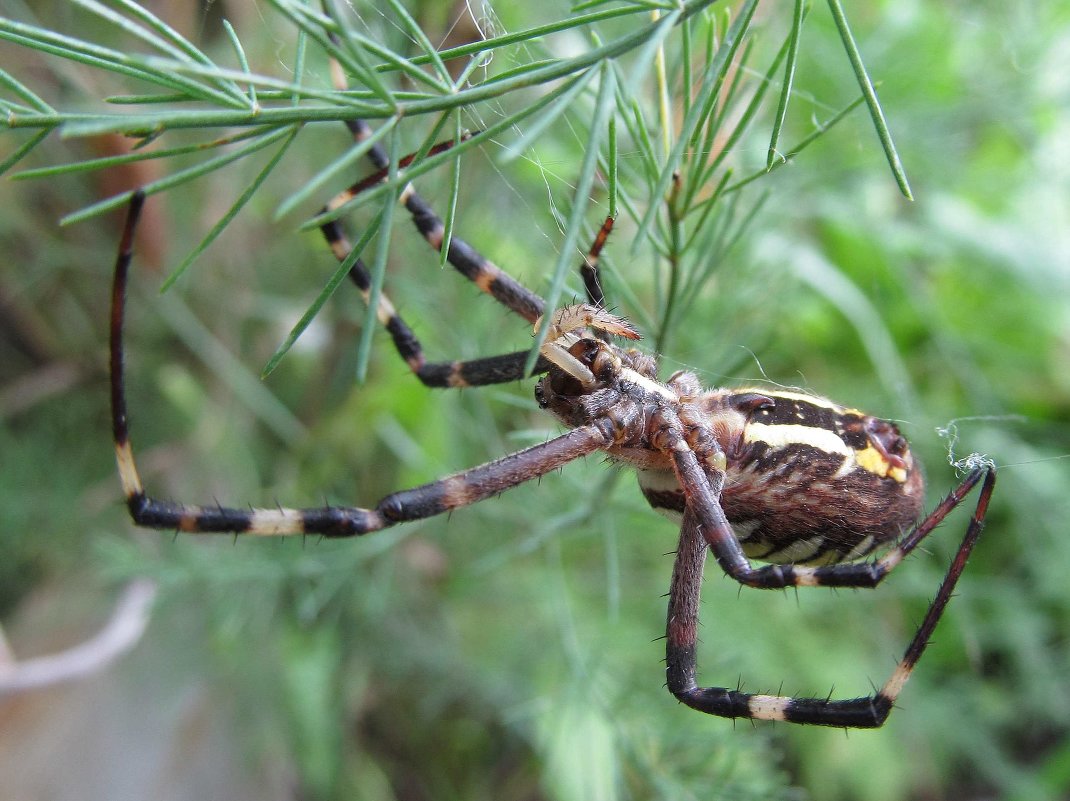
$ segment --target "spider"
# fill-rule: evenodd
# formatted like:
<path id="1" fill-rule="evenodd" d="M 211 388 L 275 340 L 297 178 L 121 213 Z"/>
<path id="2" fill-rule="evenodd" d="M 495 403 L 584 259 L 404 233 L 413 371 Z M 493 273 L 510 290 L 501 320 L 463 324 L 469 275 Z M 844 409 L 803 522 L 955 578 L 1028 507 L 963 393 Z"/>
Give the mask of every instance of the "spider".
<path id="1" fill-rule="evenodd" d="M 981 463 L 929 514 L 922 517 L 923 485 L 921 470 L 895 424 L 810 394 L 757 387 L 704 389 L 695 374 L 680 370 L 661 382 L 655 357 L 613 343 L 614 338 L 639 339 L 630 323 L 607 312 L 596 262 L 614 221 L 607 218 L 581 267 L 587 302 L 549 311 L 542 300 L 456 236 L 449 243 L 448 261 L 479 288 L 532 325 L 551 313 L 550 331 L 535 367 L 535 400 L 569 430 L 545 442 L 427 484 L 388 495 L 372 507 L 241 508 L 168 502 L 147 495 L 137 471 L 129 436 L 123 372 L 123 320 L 134 233 L 145 196 L 137 191 L 131 201 L 116 260 L 110 331 L 112 422 L 119 474 L 131 517 L 137 526 L 193 533 L 222 532 L 260 536 L 316 534 L 333 538 L 359 536 L 470 505 L 537 478 L 598 450 L 638 471 L 640 489 L 653 509 L 682 521 L 669 594 L 666 630 L 666 684 L 681 703 L 709 715 L 869 729 L 883 725 L 923 652 L 980 535 L 995 482 L 995 466 Z M 735 689 L 699 686 L 696 680 L 696 643 L 702 573 L 708 551 L 727 575 L 748 588 L 875 587 L 981 482 L 978 503 L 951 566 L 914 637 L 889 679 L 870 696 L 841 700 L 754 694 Z M 427 362 L 420 343 L 384 295 L 376 313 L 411 372 L 427 387 L 482 386 L 523 379 L 527 350 L 463 362 Z M 410 183 L 400 197 L 420 234 L 437 250 L 442 245 L 443 223 Z M 327 222 L 321 229 L 336 258 L 344 260 L 351 250 L 338 222 Z M 367 302 L 370 292 L 369 270 L 357 259 L 349 274 Z M 389 160 L 377 145 L 368 152 L 381 180 Z M 370 182 L 362 180 L 326 206 L 336 208 Z M 358 141 L 371 135 L 365 122 L 347 123 Z"/>

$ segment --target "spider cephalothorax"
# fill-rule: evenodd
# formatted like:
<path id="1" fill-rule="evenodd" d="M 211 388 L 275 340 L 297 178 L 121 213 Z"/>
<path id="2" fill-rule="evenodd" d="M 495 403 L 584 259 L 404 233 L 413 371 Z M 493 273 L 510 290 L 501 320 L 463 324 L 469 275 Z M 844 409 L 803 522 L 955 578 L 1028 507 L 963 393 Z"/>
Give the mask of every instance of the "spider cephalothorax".
<path id="1" fill-rule="evenodd" d="M 643 494 L 655 509 L 681 520 L 666 625 L 666 677 L 669 690 L 686 705 L 713 715 L 856 727 L 881 726 L 928 642 L 979 535 L 996 476 L 991 464 L 979 464 L 933 512 L 920 520 L 923 488 L 920 470 L 895 424 L 800 392 L 763 388 L 703 389 L 694 373 L 679 372 L 660 382 L 655 358 L 613 343 L 613 337 L 639 339 L 632 325 L 606 311 L 596 261 L 614 221 L 607 218 L 581 268 L 588 301 L 553 311 L 537 296 L 454 235 L 446 258 L 461 274 L 530 324 L 552 311 L 534 373 L 545 373 L 535 387 L 536 400 L 570 430 L 556 438 L 433 482 L 386 496 L 371 507 L 250 508 L 168 502 L 151 497 L 142 485 L 129 439 L 123 368 L 124 307 L 134 232 L 144 195 L 133 196 L 116 263 L 111 322 L 111 379 L 113 430 L 120 476 L 130 514 L 137 525 L 195 533 L 218 532 L 264 536 L 315 534 L 331 537 L 359 536 L 476 503 L 597 451 L 637 469 Z M 843 700 L 762 695 L 696 684 L 696 641 L 703 566 L 709 551 L 730 578 L 757 589 L 814 586 L 875 587 L 983 480 L 977 506 L 952 566 L 893 676 L 873 695 Z M 461 388 L 524 379 L 528 350 L 462 362 L 426 362 L 420 342 L 384 295 L 375 309 L 401 357 L 425 386 Z M 443 241 L 443 223 L 410 184 L 399 197 L 422 236 L 437 249 Z M 321 229 L 338 261 L 349 261 L 351 249 L 338 223 L 328 221 Z M 348 272 L 366 302 L 371 298 L 369 272 L 358 257 Z M 378 171 L 390 163 L 378 145 L 367 150 Z M 336 209 L 367 183 L 360 182 L 327 205 Z M 349 125 L 359 141 L 371 134 L 364 122 Z M 878 559 L 862 558 L 884 548 Z"/>

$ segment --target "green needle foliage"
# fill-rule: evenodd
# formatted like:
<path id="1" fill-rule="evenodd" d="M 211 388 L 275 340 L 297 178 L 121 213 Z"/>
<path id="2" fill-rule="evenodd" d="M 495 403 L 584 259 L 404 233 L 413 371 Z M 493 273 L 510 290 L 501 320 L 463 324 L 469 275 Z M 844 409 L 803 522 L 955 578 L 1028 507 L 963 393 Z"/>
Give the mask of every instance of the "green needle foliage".
<path id="1" fill-rule="evenodd" d="M 118 670 L 127 697 L 150 696 L 162 717 L 191 682 L 207 695 L 222 742 L 186 762 L 192 780 L 224 764 L 229 796 L 331 798 L 747 799 L 1056 798 L 1069 792 L 1070 595 L 1065 588 L 1070 389 L 1065 376 L 1066 226 L 1050 222 L 1070 194 L 1060 171 L 1070 126 L 1053 68 L 1070 23 L 1053 9 L 1035 31 L 1011 11 L 902 10 L 818 4 L 704 0 L 485 5 L 469 36 L 453 42 L 443 4 L 426 1 L 211 3 L 191 19 L 121 0 L 63 3 L 46 18 L 11 0 L 0 17 L 0 150 L 7 256 L 0 296 L 8 320 L 0 330 L 0 460 L 23 468 L 0 478 L 0 621 L 17 624 L 25 597 L 40 588 L 100 586 L 147 574 L 164 588 L 147 641 Z M 733 724 L 682 709 L 663 691 L 661 631 L 675 529 L 648 511 L 628 475 L 590 460 L 473 508 L 348 542 L 276 542 L 131 533 L 111 461 L 102 358 L 118 211 L 139 185 L 151 196 L 135 259 L 128 338 L 133 443 L 151 493 L 197 503 L 367 506 L 388 492 L 446 475 L 552 436 L 558 429 L 533 406 L 530 382 L 461 392 L 426 391 L 410 374 L 344 277 L 359 254 L 373 272 L 372 306 L 386 296 L 414 327 L 430 360 L 465 359 L 532 347 L 543 337 L 473 289 L 414 233 L 396 199 L 410 180 L 446 220 L 446 241 L 460 235 L 556 307 L 583 296 L 576 267 L 607 214 L 617 223 L 601 263 L 609 303 L 639 326 L 665 373 L 694 368 L 709 386 L 770 381 L 799 386 L 900 420 L 927 466 L 934 501 L 956 478 L 947 462 L 983 450 L 1002 467 L 989 528 L 934 643 L 885 730 L 858 734 Z M 709 567 L 699 680 L 760 690 L 858 696 L 885 679 L 939 581 L 966 518 L 960 515 L 877 593 L 744 593 Z M 376 143 L 391 160 L 382 181 L 326 213 L 324 201 L 371 172 L 366 153 Z M 356 247 L 337 265 L 315 229 L 339 218 Z M 355 143 L 343 123 L 369 120 L 373 137 Z"/>
<path id="2" fill-rule="evenodd" d="M 679 6 L 638 4 L 529 29 L 524 36 L 491 37 L 475 51 L 437 51 L 402 6 L 393 2 L 383 18 L 403 32 L 402 41 L 416 48 L 416 56 L 393 50 L 359 28 L 360 19 L 343 10 L 278 0 L 271 5 L 294 31 L 293 77 L 288 80 L 252 72 L 237 32 L 227 20 L 222 21 L 241 72 L 215 62 L 146 9 L 123 3 L 116 11 L 92 0 L 83 0 L 81 6 L 150 46 L 147 53 L 133 53 L 61 34 L 33 24 L 0 18 L 0 38 L 84 65 L 147 81 L 178 94 L 111 98 L 150 108 L 138 114 L 56 111 L 10 75 L 5 84 L 30 107 L 8 103 L 8 127 L 55 130 L 70 138 L 118 133 L 142 139 L 142 145 L 183 129 L 254 128 L 247 144 L 143 186 L 149 196 L 203 177 L 278 143 L 275 155 L 246 187 L 233 206 L 170 275 L 163 288 L 168 289 L 221 232 L 281 162 L 305 125 L 363 118 L 383 120 L 382 135 L 403 118 L 437 115 L 438 121 L 424 143 L 426 149 L 454 112 L 471 111 L 492 100 L 517 104 L 511 97 L 538 87 L 540 96 L 457 146 L 391 173 L 379 186 L 308 222 L 315 226 L 367 204 L 380 204 L 388 217 L 402 185 L 447 163 L 456 166 L 467 152 L 508 131 L 529 128 L 510 149 L 515 154 L 528 149 L 537 136 L 597 92 L 583 150 L 585 154 L 558 256 L 545 295 L 551 309 L 561 301 L 571 260 L 578 251 L 596 168 L 605 163 L 603 139 L 611 115 L 626 122 L 635 149 L 661 141 L 669 156 L 662 160 L 648 148 L 640 162 L 647 175 L 630 176 L 627 206 L 640 216 L 633 241 L 646 243 L 669 260 L 668 280 L 662 291 L 655 348 L 663 351 L 684 286 L 694 294 L 704 282 L 684 260 L 694 242 L 687 218 L 704 225 L 723 192 L 706 195 L 701 189 L 715 180 L 748 127 L 787 52 L 792 73 L 798 53 L 800 18 L 755 91 L 736 92 L 749 65 L 739 46 L 747 39 L 758 0 L 746 2 L 737 14 L 712 12 L 713 0 L 692 0 Z M 567 32 L 581 33 L 591 41 L 589 49 L 570 57 L 517 59 L 514 68 L 474 83 L 471 70 L 490 54 Z M 304 80 L 305 49 L 310 42 L 346 70 L 359 90 L 332 89 Z M 289 211 L 355 160 L 371 144 L 359 142 L 281 206 L 278 215 Z M 678 129 L 663 108 L 655 120 L 645 108 L 653 95 L 665 98 L 671 87 L 685 88 L 687 111 Z M 137 153 L 27 172 L 23 178 L 121 166 L 145 158 Z M 131 193 L 127 190 L 64 217 L 65 224 L 80 222 L 126 204 Z M 845 23 L 840 28 L 871 108 L 880 109 Z M 389 239 L 374 258 L 372 311 L 379 302 Z M 629 26 L 601 42 L 595 24 L 617 15 Z M 365 376 L 371 338 L 364 334 L 358 352 L 357 374 Z M 269 363 L 268 373 L 302 332 L 295 329 Z M 452 78 L 444 59 L 467 59 L 458 82 Z M 895 154 L 882 114 L 873 114 L 886 149 Z M 785 84 L 774 137 L 778 136 L 791 85 Z M 236 138 L 229 133 L 193 147 L 215 148 Z M 389 139 L 392 162 L 401 159 L 402 138 Z M 154 154 L 165 160 L 191 150 L 188 145 Z M 705 64 L 693 63 L 697 42 L 704 41 Z M 668 76 L 664 69 L 667 47 L 678 71 Z M 548 317 L 538 331 L 530 364 L 546 332 Z M 424 89 L 400 94 L 399 80 Z M 905 186 L 898 160 L 891 158 L 898 179 Z M 682 199 L 679 186 L 669 185 L 687 175 Z M 691 98 L 694 74 L 703 76 Z M 649 80 L 655 58 L 660 66 Z"/>

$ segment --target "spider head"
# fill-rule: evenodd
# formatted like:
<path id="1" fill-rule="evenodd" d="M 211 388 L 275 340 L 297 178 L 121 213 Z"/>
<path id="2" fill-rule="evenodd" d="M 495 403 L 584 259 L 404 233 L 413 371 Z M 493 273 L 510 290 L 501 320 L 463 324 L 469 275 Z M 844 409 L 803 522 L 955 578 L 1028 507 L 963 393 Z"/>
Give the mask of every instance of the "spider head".
<path id="1" fill-rule="evenodd" d="M 550 369 L 535 387 L 535 397 L 540 406 L 568 425 L 582 425 L 601 415 L 622 397 L 616 386 L 622 367 L 620 351 L 612 345 L 594 338 L 580 337 L 568 344 L 559 340 L 550 347 L 544 346 L 543 354 L 551 363 Z"/>
<path id="2" fill-rule="evenodd" d="M 628 322 L 597 306 L 582 304 L 563 308 L 554 313 L 548 330 L 549 336 L 540 348 L 540 354 L 550 364 L 547 374 L 536 386 L 535 394 L 539 405 L 567 425 L 581 426 L 603 417 L 612 417 L 621 435 L 633 429 L 639 417 L 637 409 L 650 399 L 655 405 L 676 400 L 675 392 L 656 381 L 657 365 L 655 359 L 636 350 L 620 348 L 608 340 L 612 335 L 634 340 L 640 336 Z"/>
<path id="3" fill-rule="evenodd" d="M 611 385 L 622 368 L 621 351 L 607 343 L 610 334 L 636 340 L 640 335 L 626 320 L 613 315 L 601 307 L 588 304 L 578 304 L 560 308 L 550 317 L 545 340 L 540 348 L 540 353 L 552 366 L 549 372 L 550 390 L 564 396 L 580 396 Z M 535 323 L 535 332 L 539 331 L 545 324 L 541 316 Z"/>

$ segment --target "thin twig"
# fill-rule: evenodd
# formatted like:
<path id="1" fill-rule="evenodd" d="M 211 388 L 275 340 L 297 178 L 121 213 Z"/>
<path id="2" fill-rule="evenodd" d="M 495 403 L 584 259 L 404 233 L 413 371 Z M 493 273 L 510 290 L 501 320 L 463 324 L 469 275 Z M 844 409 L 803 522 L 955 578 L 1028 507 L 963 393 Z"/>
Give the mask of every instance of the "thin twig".
<path id="1" fill-rule="evenodd" d="M 105 668 L 134 647 L 144 634 L 150 619 L 151 608 L 157 593 L 156 582 L 139 578 L 127 585 L 120 597 L 108 622 L 95 636 L 84 642 L 59 653 L 18 662 L 13 657 L 10 649 L 5 649 L 7 659 L 0 659 L 0 697 L 84 678 Z"/>

